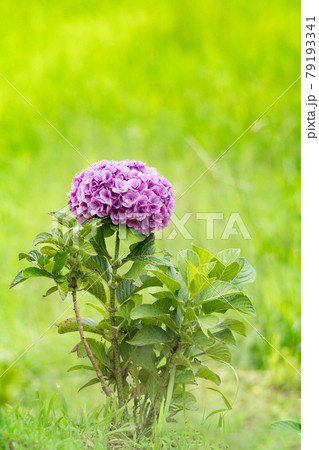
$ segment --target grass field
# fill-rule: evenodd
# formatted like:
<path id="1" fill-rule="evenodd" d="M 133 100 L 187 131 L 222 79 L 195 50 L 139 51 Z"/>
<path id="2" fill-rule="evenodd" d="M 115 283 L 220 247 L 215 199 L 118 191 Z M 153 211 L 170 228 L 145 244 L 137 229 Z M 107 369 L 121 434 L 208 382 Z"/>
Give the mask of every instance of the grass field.
<path id="1" fill-rule="evenodd" d="M 102 159 L 140 159 L 155 167 L 172 182 L 176 197 L 176 215 L 180 218 L 186 213 L 193 213 L 186 226 L 193 239 L 185 241 L 179 232 L 174 240 L 166 239 L 175 227 L 171 223 L 158 245 L 175 253 L 193 242 L 215 251 L 228 247 L 239 247 L 256 269 L 258 278 L 248 291 L 257 309 L 257 319 L 251 323 L 270 342 L 272 347 L 249 325 L 248 336 L 234 352 L 234 365 L 240 372 L 241 384 L 237 403 L 227 417 L 227 433 L 223 438 L 233 449 L 296 449 L 299 445 L 296 439 L 280 441 L 277 433 L 267 433 L 270 422 L 286 418 L 299 419 L 299 375 L 283 357 L 298 369 L 300 361 L 300 126 L 300 81 L 296 82 L 188 191 L 189 186 L 300 76 L 299 3 L 285 1 L 229 2 L 152 1 L 60 2 L 21 1 L 16 4 L 3 0 L 0 7 L 2 33 L 0 39 L 1 73 L 73 146 L 69 144 L 0 76 L 0 214 L 1 280 L 0 374 L 61 315 L 68 317 L 64 312 L 68 305 L 53 297 L 42 299 L 41 294 L 47 283 L 41 280 L 8 291 L 9 282 L 20 268 L 17 253 L 28 250 L 37 232 L 51 229 L 50 217 L 45 213 L 63 208 L 73 175 L 94 161 Z M 30 409 L 37 389 L 44 398 L 51 398 L 59 383 L 74 415 L 84 403 L 90 410 L 102 401 L 96 390 L 75 394 L 83 376 L 74 377 L 65 372 L 72 362 L 68 354 L 75 337 L 57 335 L 54 325 L 0 380 L 0 402 L 15 405 L 20 401 Z M 239 213 L 251 237 L 245 240 L 241 233 L 222 240 L 222 235 L 230 214 Z M 205 222 L 195 219 L 195 213 L 224 213 L 224 220 L 216 221 L 214 240 L 205 239 Z M 217 433 L 215 419 L 203 428 L 211 443 Z M 234 392 L 234 380 L 226 373 L 225 392 Z M 216 400 L 205 397 L 208 406 Z M 201 410 L 196 419 L 200 425 Z"/>

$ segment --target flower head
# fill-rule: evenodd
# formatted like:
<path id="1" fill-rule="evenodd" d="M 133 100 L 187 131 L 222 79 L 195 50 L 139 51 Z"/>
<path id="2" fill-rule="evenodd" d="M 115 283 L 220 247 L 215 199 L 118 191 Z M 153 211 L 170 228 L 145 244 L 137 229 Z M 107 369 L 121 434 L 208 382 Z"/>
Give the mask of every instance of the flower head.
<path id="1" fill-rule="evenodd" d="M 171 184 L 163 177 L 159 175 L 155 168 L 146 166 L 143 162 L 131 160 L 115 161 L 104 160 L 95 163 L 74 177 L 71 187 L 68 204 L 70 209 L 75 215 L 78 221 L 82 224 L 87 220 L 93 217 L 109 217 L 113 224 L 124 224 L 146 235 L 153 231 L 165 228 L 169 223 L 174 207 L 174 196 L 171 189 Z"/>

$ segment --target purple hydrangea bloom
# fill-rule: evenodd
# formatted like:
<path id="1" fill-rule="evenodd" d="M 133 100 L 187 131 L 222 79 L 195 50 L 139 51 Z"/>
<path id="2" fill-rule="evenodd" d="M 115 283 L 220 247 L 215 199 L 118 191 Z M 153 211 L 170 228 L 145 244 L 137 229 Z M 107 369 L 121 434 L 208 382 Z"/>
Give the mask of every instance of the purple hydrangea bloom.
<path id="1" fill-rule="evenodd" d="M 146 235 L 153 231 L 165 228 L 169 223 L 174 207 L 174 196 L 171 189 L 171 185 L 164 177 L 160 176 L 155 168 L 146 166 L 143 162 L 131 160 L 115 161 L 103 160 L 93 164 L 74 177 L 71 187 L 71 191 L 67 194 L 69 198 L 68 204 L 71 211 L 81 224 L 93 217 L 109 217 L 114 225 L 124 224 Z"/>

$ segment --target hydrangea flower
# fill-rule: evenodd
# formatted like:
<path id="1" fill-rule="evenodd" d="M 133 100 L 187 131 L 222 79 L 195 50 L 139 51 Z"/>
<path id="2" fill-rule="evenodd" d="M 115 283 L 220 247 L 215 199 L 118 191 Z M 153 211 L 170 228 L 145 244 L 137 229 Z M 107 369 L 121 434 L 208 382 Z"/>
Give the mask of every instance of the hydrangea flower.
<path id="1" fill-rule="evenodd" d="M 131 160 L 115 161 L 102 160 L 93 164 L 74 177 L 71 187 L 71 191 L 67 194 L 69 198 L 68 204 L 71 211 L 76 217 L 78 221 L 82 224 L 87 220 L 94 217 L 109 217 L 114 225 L 124 224 L 146 235 L 153 231 L 165 228 L 169 223 L 174 207 L 174 196 L 171 189 L 171 184 L 153 168 L 146 166 L 143 162 Z"/>

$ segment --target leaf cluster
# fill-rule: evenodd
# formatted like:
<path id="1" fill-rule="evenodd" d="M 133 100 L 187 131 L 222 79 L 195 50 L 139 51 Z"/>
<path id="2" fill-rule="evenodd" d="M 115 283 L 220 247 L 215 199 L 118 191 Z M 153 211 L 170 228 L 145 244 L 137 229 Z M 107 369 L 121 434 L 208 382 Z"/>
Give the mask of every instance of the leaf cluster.
<path id="1" fill-rule="evenodd" d="M 153 233 L 146 237 L 127 228 L 115 226 L 105 219 L 90 219 L 81 228 L 72 217 L 59 213 L 52 213 L 60 226 L 47 233 L 39 233 L 33 243 L 41 249 L 19 254 L 19 259 L 26 259 L 32 265 L 20 271 L 13 280 L 10 288 L 32 277 L 49 277 L 54 283 L 43 296 L 49 296 L 57 290 L 63 301 L 67 296 L 75 279 L 79 291 L 86 291 L 97 299 L 98 303 L 86 303 L 101 315 L 100 320 L 85 317 L 81 317 L 82 326 L 92 353 L 105 379 L 115 394 L 119 390 L 114 348 L 116 342 L 120 359 L 120 373 L 127 405 L 131 405 L 137 428 L 149 426 L 155 415 L 159 413 L 162 402 L 166 399 L 165 418 L 170 421 L 178 411 L 196 408 L 196 398 L 187 387 L 195 387 L 201 378 L 218 386 L 222 383 L 220 377 L 213 369 L 214 361 L 231 364 L 231 346 L 236 346 L 236 335 L 247 336 L 243 315 L 255 315 L 253 304 L 243 291 L 244 286 L 255 281 L 255 271 L 245 258 L 240 257 L 240 249 L 228 249 L 215 254 L 194 245 L 178 254 L 175 261 L 167 250 L 157 253 L 155 247 L 155 238 Z M 80 390 L 99 382 L 89 361 L 83 344 L 80 340 L 71 351 L 86 362 L 70 367 L 69 371 L 84 369 L 93 372 L 93 377 L 82 386 Z M 111 242 L 116 231 L 117 238 L 122 235 L 121 242 L 126 242 L 128 250 L 122 259 L 112 258 L 110 252 Z M 57 324 L 59 334 L 78 332 L 76 319 L 72 317 Z M 221 391 L 214 387 L 225 403 L 224 411 L 231 409 L 230 403 Z M 110 296 L 114 294 L 116 301 L 114 311 L 110 306 Z M 124 274 L 119 276 L 118 269 Z"/>

